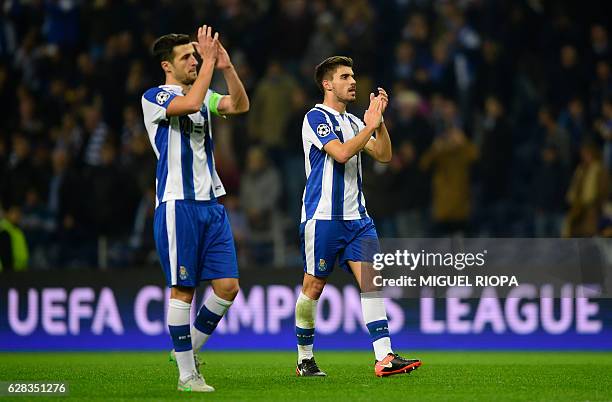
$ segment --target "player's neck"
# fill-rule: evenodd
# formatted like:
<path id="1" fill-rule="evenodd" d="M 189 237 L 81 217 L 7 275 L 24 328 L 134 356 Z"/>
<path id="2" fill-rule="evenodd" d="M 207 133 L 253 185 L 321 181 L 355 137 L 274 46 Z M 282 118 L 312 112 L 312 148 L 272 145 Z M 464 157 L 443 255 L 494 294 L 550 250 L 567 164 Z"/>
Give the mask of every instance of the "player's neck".
<path id="1" fill-rule="evenodd" d="M 346 112 L 346 103 L 340 101 L 336 99 L 330 99 L 326 98 L 323 102 L 323 105 L 327 106 L 333 109 L 342 114 Z"/>

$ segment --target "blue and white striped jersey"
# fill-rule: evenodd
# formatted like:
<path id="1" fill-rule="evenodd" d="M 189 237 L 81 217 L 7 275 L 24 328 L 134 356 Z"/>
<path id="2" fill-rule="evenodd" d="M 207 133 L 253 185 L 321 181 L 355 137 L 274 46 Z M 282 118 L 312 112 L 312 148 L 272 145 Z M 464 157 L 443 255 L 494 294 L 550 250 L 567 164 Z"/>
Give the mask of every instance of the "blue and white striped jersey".
<path id="1" fill-rule="evenodd" d="M 307 181 L 303 196 L 302 222 L 313 219 L 324 220 L 356 220 L 368 216 L 365 206 L 365 199 L 362 188 L 361 152 L 354 156 L 344 164 L 339 163 L 323 150 L 323 146 L 332 140 L 338 139 L 342 142 L 349 140 L 358 134 L 366 126 L 360 119 L 349 113 L 340 113 L 322 104 L 318 104 L 305 115 L 302 128 L 302 137 Z"/>
<path id="2" fill-rule="evenodd" d="M 209 89 L 206 95 L 200 111 L 189 115 L 166 117 L 166 110 L 172 99 L 177 96 L 183 96 L 182 89 L 179 85 L 162 85 L 146 91 L 141 99 L 145 124 L 152 147 L 158 159 L 156 175 L 156 208 L 160 203 L 172 200 L 212 200 L 225 194 L 225 190 L 215 169 L 211 123 L 211 113 L 218 114 L 217 109 L 221 95 Z"/>

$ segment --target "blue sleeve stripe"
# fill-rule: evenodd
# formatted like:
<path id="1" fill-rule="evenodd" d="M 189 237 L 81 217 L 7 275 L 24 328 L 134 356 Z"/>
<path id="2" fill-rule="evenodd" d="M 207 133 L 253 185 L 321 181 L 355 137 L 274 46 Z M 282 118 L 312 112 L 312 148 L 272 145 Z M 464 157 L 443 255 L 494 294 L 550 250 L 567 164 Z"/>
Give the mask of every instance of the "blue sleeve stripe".
<path id="1" fill-rule="evenodd" d="M 158 186 L 156 190 L 157 194 L 158 202 L 162 203 L 165 191 L 168 174 L 168 147 L 169 123 L 166 121 L 160 123 L 158 126 L 155 138 L 155 143 L 160 156 L 158 161 L 156 175 L 157 173 Z"/>
<path id="2" fill-rule="evenodd" d="M 195 199 L 195 189 L 193 173 L 193 151 L 191 147 L 190 140 L 191 126 L 192 126 L 190 118 L 187 116 L 181 116 L 179 121 L 181 133 L 181 167 L 182 171 L 183 193 L 184 199 L 191 200 Z"/>

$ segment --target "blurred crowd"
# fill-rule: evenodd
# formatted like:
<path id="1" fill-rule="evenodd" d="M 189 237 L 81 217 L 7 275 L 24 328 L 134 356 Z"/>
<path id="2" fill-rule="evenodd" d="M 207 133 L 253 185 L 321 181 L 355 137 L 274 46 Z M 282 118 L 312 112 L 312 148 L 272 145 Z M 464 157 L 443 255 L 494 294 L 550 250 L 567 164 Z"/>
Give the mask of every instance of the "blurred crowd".
<path id="1" fill-rule="evenodd" d="M 391 103 L 385 117 L 395 152 L 390 164 L 378 164 L 364 157 L 364 189 L 368 209 L 382 237 L 448 236 L 541 237 L 612 235 L 612 209 L 608 194 L 612 161 L 612 94 L 610 26 L 601 1 L 585 2 L 530 0 L 310 0 L 195 0 L 150 2 L 142 0 L 6 0 L 0 13 L 0 98 L 4 115 L 0 122 L 0 263 L 7 269 L 96 266 L 109 267 L 156 264 L 152 228 L 156 160 L 143 124 L 139 100 L 146 89 L 163 83 L 163 73 L 148 51 L 156 37 L 170 32 L 194 34 L 197 25 L 208 24 L 217 29 L 252 100 L 249 114 L 213 121 L 216 165 L 229 194 L 223 200 L 230 216 L 242 265 L 300 265 L 297 231 L 305 176 L 301 134 L 303 115 L 321 99 L 313 80 L 314 66 L 329 55 L 348 55 L 354 59 L 359 98 L 348 110 L 362 117 L 370 92 L 380 85 L 390 93 Z M 226 91 L 221 75 L 217 73 L 211 87 L 220 92 Z"/>

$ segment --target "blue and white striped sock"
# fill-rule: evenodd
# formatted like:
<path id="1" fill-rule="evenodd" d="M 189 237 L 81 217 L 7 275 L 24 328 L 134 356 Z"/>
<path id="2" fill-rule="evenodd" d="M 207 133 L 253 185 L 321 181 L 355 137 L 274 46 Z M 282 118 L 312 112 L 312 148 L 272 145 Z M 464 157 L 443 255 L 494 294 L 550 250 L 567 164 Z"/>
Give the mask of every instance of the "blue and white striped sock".
<path id="1" fill-rule="evenodd" d="M 195 370 L 195 368 L 190 330 L 190 312 L 191 304 L 185 302 L 177 299 L 170 299 L 168 307 L 167 319 L 169 330 L 173 343 L 180 377 L 183 381 L 190 377 Z"/>
<path id="2" fill-rule="evenodd" d="M 384 299 L 379 292 L 372 292 L 368 293 L 361 293 L 361 302 L 364 321 L 368 329 L 376 357 L 376 360 L 380 361 L 384 359 L 388 353 L 393 353 L 389 334 L 387 317 L 384 303 Z"/>
<path id="3" fill-rule="evenodd" d="M 296 318 L 296 332 L 298 355 L 298 362 L 301 363 L 303 359 L 309 359 L 313 357 L 313 349 L 315 326 L 315 320 L 318 301 L 309 298 L 303 293 L 300 294 L 296 302 L 295 314 Z"/>
<path id="4" fill-rule="evenodd" d="M 220 298 L 213 291 L 205 301 L 198 313 L 191 331 L 192 342 L 194 351 L 199 352 L 217 326 L 219 322 L 231 306 L 233 302 Z"/>

